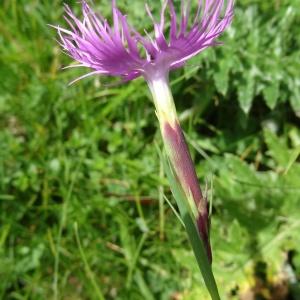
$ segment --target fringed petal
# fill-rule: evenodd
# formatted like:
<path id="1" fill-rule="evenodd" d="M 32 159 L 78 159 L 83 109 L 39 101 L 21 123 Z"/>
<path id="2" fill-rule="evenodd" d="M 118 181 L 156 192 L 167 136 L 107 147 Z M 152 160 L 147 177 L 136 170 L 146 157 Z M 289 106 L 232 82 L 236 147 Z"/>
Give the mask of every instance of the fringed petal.
<path id="1" fill-rule="evenodd" d="M 146 4 L 146 10 L 154 25 L 154 39 L 146 32 L 144 37 L 128 24 L 126 16 L 121 13 L 116 5 L 116 0 L 112 0 L 112 26 L 102 16 L 95 13 L 89 6 L 86 1 L 82 0 L 82 9 L 83 19 L 79 20 L 74 14 L 68 5 L 65 5 L 65 19 L 70 29 L 65 29 L 58 26 L 53 26 L 58 31 L 59 43 L 65 52 L 82 66 L 88 67 L 95 70 L 87 75 L 104 74 L 111 76 L 119 76 L 124 81 L 132 80 L 142 75 L 145 76 L 150 64 L 152 68 L 164 68 L 164 71 L 182 67 L 186 61 L 207 48 L 219 44 L 215 41 L 231 23 L 233 15 L 234 0 L 198 0 L 198 5 L 193 22 L 189 22 L 191 11 L 191 0 L 181 0 L 181 8 L 179 18 L 176 13 L 173 0 L 165 0 L 163 3 L 159 23 L 155 20 L 149 8 Z M 166 38 L 166 12 L 169 8 L 170 23 L 169 38 Z M 147 57 L 142 57 L 139 50 L 138 43 L 144 48 Z"/>
<path id="2" fill-rule="evenodd" d="M 110 76 L 119 76 L 123 78 L 135 78 L 141 75 L 142 67 L 147 61 L 140 56 L 137 45 L 138 36 L 134 32 L 129 26 L 125 16 L 117 9 L 115 0 L 112 1 L 113 26 L 110 26 L 106 20 L 102 16 L 95 13 L 89 6 L 85 0 L 82 0 L 82 8 L 83 20 L 79 20 L 72 11 L 69 6 L 65 5 L 65 18 L 69 26 L 69 30 L 60 27 L 56 27 L 60 40 L 60 44 L 65 52 L 74 59 L 79 62 L 81 66 L 85 66 L 95 70 L 87 75 L 104 74 Z M 73 82 L 86 77 L 87 76 L 83 76 Z"/>
<path id="3" fill-rule="evenodd" d="M 151 42 L 155 47 L 155 51 L 153 63 L 158 62 L 158 64 L 162 61 L 168 61 L 171 69 L 183 66 L 184 62 L 196 55 L 207 48 L 218 44 L 215 40 L 219 37 L 230 24 L 233 17 L 233 12 L 234 0 L 199 0 L 197 10 L 191 26 L 189 29 L 189 21 L 191 10 L 191 0 L 181 0 L 180 18 L 177 17 L 174 5 L 173 0 L 165 0 L 162 10 L 163 14 L 168 4 L 170 15 L 170 37 L 168 42 L 166 39 L 164 33 L 154 20 L 149 8 L 147 10 L 154 24 L 155 40 Z M 165 15 L 161 16 L 161 20 L 159 24 L 165 24 Z M 146 43 L 143 40 L 142 42 L 147 49 Z"/>

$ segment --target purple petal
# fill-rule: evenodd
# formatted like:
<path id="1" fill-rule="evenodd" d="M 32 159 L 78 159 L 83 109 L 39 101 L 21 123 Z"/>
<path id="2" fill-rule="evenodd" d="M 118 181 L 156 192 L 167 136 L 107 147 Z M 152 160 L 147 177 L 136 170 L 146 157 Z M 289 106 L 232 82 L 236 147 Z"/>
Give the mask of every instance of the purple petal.
<path id="1" fill-rule="evenodd" d="M 101 15 L 97 15 L 89 6 L 86 1 L 82 0 L 82 9 L 83 19 L 79 20 L 72 11 L 69 6 L 65 5 L 65 18 L 69 26 L 69 30 L 58 27 L 56 27 L 60 39 L 60 43 L 63 49 L 74 59 L 82 65 L 93 69 L 93 72 L 89 73 L 88 76 L 95 74 L 105 74 L 111 76 L 119 76 L 123 78 L 131 78 L 140 76 L 142 67 L 147 61 L 140 57 L 137 45 L 137 41 L 138 37 L 130 27 L 127 22 L 126 17 L 117 9 L 115 0 L 112 1 L 112 5 L 113 25 L 111 26 Z M 80 79 L 86 77 L 82 76 Z"/>
<path id="2" fill-rule="evenodd" d="M 233 0 L 229 0 L 226 2 L 223 0 L 199 0 L 197 9 L 191 28 L 188 28 L 188 26 L 190 15 L 190 0 L 181 0 L 181 14 L 180 21 L 178 22 L 173 2 L 172 0 L 166 0 L 167 1 L 170 12 L 170 38 L 169 42 L 166 41 L 163 32 L 157 32 L 156 24 L 154 21 L 155 35 L 155 40 L 154 42 L 158 48 L 154 56 L 158 63 L 163 59 L 165 61 L 169 61 L 169 65 L 172 69 L 182 66 L 184 62 L 196 55 L 208 47 L 213 46 L 217 44 L 216 40 L 231 23 L 233 16 Z M 165 22 L 164 18 L 161 17 L 161 24 Z M 179 23 L 179 33 L 177 27 Z M 162 10 L 163 12 L 165 10 L 164 6 Z"/>
<path id="3" fill-rule="evenodd" d="M 118 76 L 126 80 L 130 80 L 145 74 L 149 68 L 147 67 L 150 63 L 154 68 L 174 69 L 183 66 L 186 61 L 207 48 L 218 44 L 216 40 L 232 22 L 234 1 L 235 0 L 199 0 L 197 9 L 193 22 L 189 22 L 190 14 L 190 0 L 181 0 L 181 14 L 178 18 L 174 7 L 173 0 L 165 0 L 162 7 L 159 22 L 156 22 L 148 6 L 145 7 L 154 27 L 154 39 L 147 33 L 144 37 L 128 24 L 126 16 L 121 13 L 116 5 L 116 0 L 112 0 L 112 12 L 113 20 L 112 25 L 100 15 L 95 13 L 89 6 L 86 1 L 82 0 L 82 9 L 83 19 L 81 20 L 76 17 L 68 5 L 65 5 L 65 19 L 70 29 L 65 29 L 58 26 L 53 26 L 58 31 L 59 43 L 65 52 L 82 66 L 90 68 L 97 74 L 105 74 L 111 76 Z M 170 32 L 169 39 L 166 38 L 166 22 L 165 17 L 167 8 L 169 9 L 170 21 Z M 138 45 L 143 47 L 146 54 L 145 59 L 141 56 Z M 189 29 L 188 23 L 192 24 Z"/>

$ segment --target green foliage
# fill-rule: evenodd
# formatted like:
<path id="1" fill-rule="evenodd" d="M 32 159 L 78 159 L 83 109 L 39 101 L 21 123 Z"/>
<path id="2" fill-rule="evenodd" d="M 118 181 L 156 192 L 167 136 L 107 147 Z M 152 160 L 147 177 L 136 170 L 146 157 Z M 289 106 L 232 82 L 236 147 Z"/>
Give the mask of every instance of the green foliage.
<path id="1" fill-rule="evenodd" d="M 241 108 L 248 114 L 255 99 L 263 99 L 268 107 L 273 110 L 279 103 L 289 102 L 296 114 L 300 114 L 300 85 L 299 80 L 300 58 L 300 40 L 297 28 L 300 24 L 300 7 L 297 0 L 284 1 L 241 1 L 242 3 L 235 11 L 235 16 L 232 27 L 228 31 L 224 39 L 224 46 L 218 48 L 195 59 L 205 70 L 202 80 L 209 80 L 213 78 L 215 86 L 214 94 L 217 92 L 224 96 L 237 97 Z"/>
<path id="2" fill-rule="evenodd" d="M 90 78 L 68 88 L 68 82 L 83 74 L 83 70 L 61 71 L 61 67 L 70 63 L 70 59 L 61 53 L 54 39 L 55 33 L 47 24 L 62 24 L 62 0 L 28 1 L 2 0 L 0 10 L 0 293 L 0 299 L 100 299 L 103 292 L 105 299 L 188 299 L 206 299 L 207 295 L 190 248 L 184 229 L 165 200 L 165 195 L 175 207 L 155 145 L 160 139 L 153 107 L 145 84 L 141 79 L 119 87 L 107 88 L 99 78 Z M 232 27 L 222 38 L 224 45 L 204 52 L 181 70 L 172 73 L 172 88 L 182 123 L 195 160 L 200 181 L 204 191 L 206 179 L 208 196 L 213 199 L 213 215 L 211 236 L 214 256 L 213 267 L 222 299 L 238 299 L 238 293 L 251 288 L 255 283 L 254 270 L 265 264 L 266 287 L 282 278 L 288 278 L 295 296 L 299 290 L 300 263 L 299 246 L 300 181 L 299 78 L 300 47 L 299 33 L 300 17 L 298 0 L 266 1 L 242 0 L 237 3 L 236 15 Z M 140 28 L 150 30 L 150 22 L 145 16 L 141 1 L 119 0 L 120 8 L 128 11 L 129 19 Z M 107 17 L 110 12 L 110 1 L 97 1 L 97 6 Z M 160 2 L 154 4 L 154 13 L 158 13 Z M 77 6 L 77 1 L 66 1 L 73 6 Z"/>

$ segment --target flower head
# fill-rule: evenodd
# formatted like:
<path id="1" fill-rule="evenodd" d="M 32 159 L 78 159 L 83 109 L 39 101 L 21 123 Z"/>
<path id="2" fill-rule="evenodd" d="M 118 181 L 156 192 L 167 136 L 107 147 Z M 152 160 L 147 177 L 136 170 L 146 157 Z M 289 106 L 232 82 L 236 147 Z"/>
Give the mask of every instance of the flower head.
<path id="1" fill-rule="evenodd" d="M 140 76 L 149 77 L 161 72 L 167 72 L 182 66 L 188 60 L 210 46 L 217 44 L 216 40 L 231 22 L 233 15 L 233 0 L 198 0 L 198 9 L 190 22 L 190 0 L 181 0 L 181 16 L 178 17 L 172 0 L 164 0 L 159 21 L 155 21 L 147 5 L 146 10 L 154 24 L 154 39 L 147 34 L 143 36 L 127 23 L 126 16 L 121 13 L 116 5 L 116 1 L 112 0 L 112 8 L 113 20 L 111 24 L 102 16 L 91 9 L 85 0 L 82 0 L 82 6 L 83 20 L 78 19 L 66 4 L 65 9 L 66 14 L 65 18 L 70 27 L 66 29 L 56 26 L 60 39 L 60 44 L 67 54 L 80 63 L 74 66 L 84 66 L 92 69 L 93 71 L 79 78 L 75 81 L 91 75 L 97 74 L 122 77 L 124 81 L 130 81 Z M 166 37 L 166 12 L 167 8 L 169 11 L 170 21 L 169 38 Z M 141 55 L 140 46 L 145 50 L 146 56 Z"/>

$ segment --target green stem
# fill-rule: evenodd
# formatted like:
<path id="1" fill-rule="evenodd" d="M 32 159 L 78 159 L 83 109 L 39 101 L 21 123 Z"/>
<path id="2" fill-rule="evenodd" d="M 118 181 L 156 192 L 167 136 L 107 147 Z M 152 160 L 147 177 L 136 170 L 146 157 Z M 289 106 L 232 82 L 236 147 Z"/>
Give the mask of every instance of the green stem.
<path id="1" fill-rule="evenodd" d="M 147 82 L 152 93 L 157 116 L 159 121 L 163 140 L 166 151 L 168 161 L 164 163 L 164 167 L 167 172 L 172 192 L 179 208 L 181 217 L 185 226 L 189 239 L 206 286 L 213 300 L 220 300 L 220 298 L 215 280 L 211 268 L 211 252 L 209 240 L 209 231 L 208 208 L 207 201 L 202 195 L 194 165 L 182 131 L 179 123 L 173 98 L 170 90 L 167 76 L 164 74 L 154 73 L 154 76 L 146 78 Z"/>
<path id="2" fill-rule="evenodd" d="M 195 256 L 197 261 L 198 266 L 202 275 L 206 286 L 211 296 L 212 300 L 220 300 L 220 298 L 216 282 L 213 274 L 211 265 L 208 259 L 205 248 L 196 226 L 190 214 L 188 209 L 187 204 L 184 193 L 179 185 L 175 176 L 174 171 L 169 161 L 164 156 L 164 166 L 170 185 L 172 193 L 175 199 L 179 209 L 182 220 L 184 224 Z"/>

